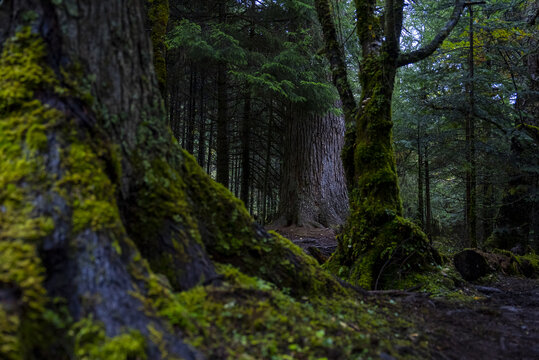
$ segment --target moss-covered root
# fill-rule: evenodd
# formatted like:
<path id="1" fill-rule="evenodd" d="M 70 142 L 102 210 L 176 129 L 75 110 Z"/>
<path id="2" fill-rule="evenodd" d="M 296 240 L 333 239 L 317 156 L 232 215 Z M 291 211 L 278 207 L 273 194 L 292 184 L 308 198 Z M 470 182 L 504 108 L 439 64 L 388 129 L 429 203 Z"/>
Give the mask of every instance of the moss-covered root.
<path id="1" fill-rule="evenodd" d="M 340 236 L 337 252 L 326 262 L 325 267 L 335 274 L 354 285 L 367 289 L 375 289 L 391 287 L 395 280 L 400 280 L 416 272 L 420 272 L 440 261 L 439 255 L 430 245 L 426 236 L 418 226 L 399 216 L 393 216 L 383 221 L 381 227 L 368 226 L 366 220 L 361 221 L 357 229 L 348 224 L 348 231 Z"/>
<path id="2" fill-rule="evenodd" d="M 197 221 L 201 237 L 207 251 L 214 260 L 223 263 L 233 264 L 245 273 L 271 282 L 282 288 L 289 289 L 294 296 L 330 295 L 345 292 L 334 277 L 322 269 L 317 262 L 288 240 L 275 233 L 269 234 L 262 228 L 254 222 L 241 201 L 233 196 L 228 190 L 218 183 L 213 181 L 196 163 L 195 159 L 184 150 L 181 169 L 181 176 L 186 183 L 186 190 L 189 202 L 194 212 L 193 216 Z"/>

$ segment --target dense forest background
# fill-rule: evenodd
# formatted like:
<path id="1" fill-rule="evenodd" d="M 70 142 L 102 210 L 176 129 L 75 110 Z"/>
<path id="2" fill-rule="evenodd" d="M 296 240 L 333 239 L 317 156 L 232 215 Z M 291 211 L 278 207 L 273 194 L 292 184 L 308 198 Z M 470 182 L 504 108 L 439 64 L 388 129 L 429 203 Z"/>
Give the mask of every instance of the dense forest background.
<path id="1" fill-rule="evenodd" d="M 512 231 L 516 228 L 537 248 L 538 238 L 537 89 L 537 29 L 533 5 L 523 1 L 491 1 L 476 5 L 473 20 L 468 12 L 434 56 L 400 69 L 394 99 L 394 139 L 400 184 L 406 216 L 413 219 L 431 236 L 454 248 L 487 244 L 494 231 Z M 300 162 L 322 174 L 322 167 L 299 154 L 328 141 L 317 129 L 316 118 L 343 117 L 336 92 L 332 88 L 323 49 L 323 38 L 312 3 L 299 1 L 170 2 L 171 12 L 167 35 L 167 72 L 165 96 L 170 124 L 179 143 L 197 158 L 200 165 L 242 199 L 260 224 L 269 224 L 281 219 L 285 210 L 295 206 L 288 192 L 299 192 L 316 179 L 294 163 L 290 153 L 304 157 Z M 451 10 L 452 2 L 427 1 L 408 6 L 413 10 L 406 13 L 402 43 L 405 49 L 413 49 L 430 40 L 443 23 Z M 344 45 L 351 80 L 357 94 L 360 86 L 356 75 L 360 51 L 353 35 L 355 24 L 353 2 L 335 1 L 333 7 L 339 41 Z M 343 223 L 343 215 L 332 221 L 313 221 L 304 225 L 336 226 Z M 320 149 L 319 158 L 329 151 L 340 152 L 330 147 Z M 312 134 L 307 140 L 300 130 L 299 124 Z M 299 224 L 290 215 L 284 225 Z M 338 208 L 348 206 L 341 196 Z M 342 135 L 343 127 L 336 124 L 337 134 Z"/>
<path id="2" fill-rule="evenodd" d="M 539 7 L 537 1 L 325 0 L 135 0 L 0 0 L 0 359 L 243 359 L 305 359 L 488 358 L 537 358 L 539 250 Z"/>

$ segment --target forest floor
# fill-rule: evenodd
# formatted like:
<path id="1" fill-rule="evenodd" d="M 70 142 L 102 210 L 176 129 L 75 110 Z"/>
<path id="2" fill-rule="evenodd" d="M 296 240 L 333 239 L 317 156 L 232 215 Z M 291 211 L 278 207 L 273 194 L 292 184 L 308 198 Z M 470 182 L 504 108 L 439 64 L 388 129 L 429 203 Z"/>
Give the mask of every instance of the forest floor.
<path id="1" fill-rule="evenodd" d="M 414 324 L 414 328 L 422 330 L 410 335 L 412 342 L 428 341 L 428 346 L 433 359 L 539 359 L 539 280 L 498 275 L 482 281 L 473 283 L 463 282 L 456 291 L 463 294 L 461 299 L 456 298 L 432 297 L 429 293 L 415 292 L 367 292 L 374 302 L 399 312 Z M 270 229 L 280 233 L 309 253 L 309 247 L 314 247 L 327 256 L 336 250 L 335 232 L 331 229 L 309 229 L 288 227 Z M 402 348 L 398 351 L 404 356 L 414 354 L 413 349 Z M 385 360 L 393 359 L 390 355 L 386 357 Z"/>

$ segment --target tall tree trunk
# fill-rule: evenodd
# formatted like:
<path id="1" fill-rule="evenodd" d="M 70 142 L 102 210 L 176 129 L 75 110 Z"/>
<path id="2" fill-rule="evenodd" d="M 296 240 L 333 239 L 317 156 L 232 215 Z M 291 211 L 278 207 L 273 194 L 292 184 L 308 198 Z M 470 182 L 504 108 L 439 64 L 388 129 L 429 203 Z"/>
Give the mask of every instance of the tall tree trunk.
<path id="1" fill-rule="evenodd" d="M 353 168 L 353 179 L 351 179 L 350 214 L 344 233 L 340 236 L 338 249 L 326 264 L 329 269 L 355 284 L 368 288 L 375 287 L 395 279 L 395 272 L 403 271 L 403 263 L 424 265 L 432 262 L 429 255 L 437 255 L 428 244 L 428 239 L 418 227 L 402 218 L 402 207 L 397 178 L 395 157 L 392 141 L 392 131 L 391 104 L 397 67 L 416 62 L 427 57 L 436 50 L 458 22 L 465 2 L 458 0 L 450 19 L 430 43 L 409 53 L 401 53 L 399 45 L 403 22 L 404 0 L 385 0 L 382 7 L 374 0 L 356 0 L 357 33 L 363 56 L 359 77 L 362 91 L 359 104 L 355 103 L 348 81 L 343 51 L 337 39 L 333 16 L 329 0 L 316 0 L 315 5 L 325 38 L 326 51 L 335 84 L 343 103 L 345 115 L 349 118 L 355 117 L 355 133 L 347 142 L 343 156 L 348 179 Z M 353 157 L 353 167 L 350 161 Z"/>
<path id="2" fill-rule="evenodd" d="M 271 165 L 271 149 L 273 134 L 274 125 L 273 124 L 274 120 L 273 105 L 273 101 L 270 97 L 269 104 L 269 110 L 267 128 L 266 134 L 267 134 L 265 153 L 264 171 L 263 184 L 263 198 L 268 200 L 269 184 L 269 172 Z M 267 200 L 263 204 L 262 218 L 261 220 L 262 224 L 266 224 L 268 220 L 267 204 Z"/>
<path id="3" fill-rule="evenodd" d="M 425 225 L 424 230 L 426 234 L 429 238 L 431 243 L 432 243 L 433 230 L 432 225 L 432 216 L 431 201 L 430 178 L 429 153 L 428 141 L 424 148 L 424 155 L 425 177 Z"/>
<path id="4" fill-rule="evenodd" d="M 327 227 L 340 225 L 344 223 L 348 210 L 348 199 L 345 178 L 340 154 L 343 146 L 344 132 L 344 119 L 331 113 L 322 116 L 318 115 L 307 115 L 302 111 L 298 110 L 291 113 L 291 118 L 287 120 L 284 142 L 281 175 L 280 204 L 280 216 L 274 224 L 284 226 Z"/>
<path id="5" fill-rule="evenodd" d="M 251 176 L 251 162 L 250 146 L 251 138 L 250 140 L 251 126 L 251 95 L 247 91 L 244 106 L 244 116 L 242 120 L 241 129 L 242 158 L 241 161 L 241 187 L 240 185 L 241 193 L 240 198 L 246 206 L 249 204 L 249 192 Z"/>
<path id="6" fill-rule="evenodd" d="M 144 6 L 142 1 L 96 0 L 89 2 L 52 2 L 48 0 L 10 1 L 0 4 L 0 42 L 2 49 L 0 60 L 0 237 L 0 293 L 0 359 L 39 358 L 61 359 L 81 356 L 107 358 L 106 345 L 125 346 L 126 357 L 155 359 L 166 358 L 198 359 L 200 355 L 184 342 L 162 313 L 163 308 L 176 302 L 170 290 L 186 289 L 216 277 L 213 261 L 232 264 L 247 273 L 289 288 L 297 295 L 343 290 L 337 282 L 314 266 L 312 261 L 293 249 L 288 241 L 266 233 L 254 223 L 241 203 L 208 177 L 189 154 L 178 147 L 168 131 L 151 55 L 151 44 L 144 28 Z M 59 300 L 63 304 L 74 324 L 55 305 Z M 69 328 L 55 326 L 50 319 L 63 319 Z M 83 86 L 89 79 L 95 79 L 89 87 Z M 88 339 L 89 329 L 96 338 Z M 91 344 L 92 354 L 85 353 Z"/>
<path id="7" fill-rule="evenodd" d="M 465 173 L 466 191 L 466 207 L 465 215 L 467 242 L 470 247 L 477 247 L 477 236 L 476 191 L 476 175 L 475 142 L 475 123 L 474 119 L 475 115 L 474 72 L 474 39 L 473 6 L 470 6 L 469 39 L 470 46 L 469 50 L 468 65 L 469 71 L 467 83 L 467 89 L 469 100 L 469 106 L 466 118 L 466 124 L 465 128 L 466 134 L 466 169 Z"/>
<path id="8" fill-rule="evenodd" d="M 216 148 L 217 154 L 217 176 L 216 180 L 227 188 L 229 187 L 230 169 L 230 162 L 229 149 L 230 145 L 229 140 L 228 102 L 228 90 L 227 73 L 226 65 L 222 62 L 218 63 L 217 76 L 217 100 L 218 104 L 217 109 L 217 144 Z M 219 0 L 219 22 L 222 24 L 226 22 L 226 0 Z"/>
<path id="9" fill-rule="evenodd" d="M 186 137 L 185 148 L 190 154 L 194 154 L 194 142 L 195 134 L 194 130 L 195 126 L 196 89 L 197 85 L 196 76 L 196 69 L 192 63 L 189 68 L 190 72 L 189 90 L 188 97 L 188 116 L 185 122 L 186 126 Z"/>
<path id="10" fill-rule="evenodd" d="M 418 192 L 418 196 L 417 217 L 422 228 L 425 229 L 424 214 L 424 200 L 423 177 L 423 168 L 424 164 L 423 155 L 423 147 L 421 139 L 421 131 L 420 120 L 418 120 L 417 131 L 417 141 L 418 163 L 418 174 L 417 178 Z"/>
<path id="11" fill-rule="evenodd" d="M 204 110 L 204 89 L 205 89 L 204 85 L 205 81 L 204 70 L 202 70 L 201 73 L 200 83 L 199 114 L 199 133 L 198 146 L 197 161 L 201 168 L 205 168 L 206 152 L 206 120 Z"/>

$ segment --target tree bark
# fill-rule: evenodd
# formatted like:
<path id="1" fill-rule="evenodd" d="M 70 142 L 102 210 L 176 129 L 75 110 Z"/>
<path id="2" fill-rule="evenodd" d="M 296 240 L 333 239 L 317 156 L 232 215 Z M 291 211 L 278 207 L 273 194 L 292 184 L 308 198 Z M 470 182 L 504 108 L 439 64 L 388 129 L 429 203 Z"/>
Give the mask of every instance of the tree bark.
<path id="1" fill-rule="evenodd" d="M 281 174 L 280 203 L 279 217 L 275 224 L 281 226 L 328 227 L 342 225 L 346 218 L 348 211 L 348 199 L 345 178 L 340 154 L 343 146 L 344 132 L 344 118 L 330 113 L 323 116 L 317 115 L 306 115 L 300 111 L 293 111 L 289 120 L 288 118 L 283 148 L 283 158 Z"/>
<path id="2" fill-rule="evenodd" d="M 144 29 L 145 15 L 143 1 L 52 2 L 48 0 L 11 0 L 0 3 L 0 45 L 0 170 L 0 293 L 12 295 L 0 298 L 0 358 L 19 359 L 26 355 L 54 359 L 81 356 L 80 339 L 92 340 L 96 352 L 106 341 L 130 341 L 129 357 L 198 359 L 200 354 L 182 341 L 181 336 L 161 313 L 161 305 L 175 301 L 171 291 L 187 289 L 216 276 L 213 261 L 232 264 L 245 272 L 290 289 L 294 296 L 343 291 L 340 285 L 286 240 L 266 233 L 254 223 L 241 203 L 220 185 L 210 179 L 191 156 L 179 147 L 168 130 L 152 61 L 152 46 Z M 102 332 L 107 338 L 88 339 L 88 324 Z M 75 325 L 56 306 L 57 300 L 64 304 Z M 65 320 L 66 324 L 59 328 L 51 323 L 51 318 Z"/>
<path id="3" fill-rule="evenodd" d="M 466 206 L 465 213 L 467 241 L 469 246 L 473 248 L 477 247 L 477 233 L 476 194 L 476 175 L 475 142 L 475 123 L 474 119 L 475 115 L 474 72 L 474 39 L 473 6 L 469 6 L 469 41 L 470 45 L 469 49 L 468 64 L 469 73 L 467 81 L 467 88 L 469 104 L 468 110 L 465 121 L 466 143 L 465 155 L 466 159 L 465 175 L 466 187 Z"/>
<path id="4" fill-rule="evenodd" d="M 251 126 L 251 96 L 249 91 L 244 95 L 246 96 L 244 106 L 244 116 L 242 120 L 241 129 L 242 159 L 241 157 L 241 181 L 240 192 L 241 190 L 240 198 L 246 206 L 249 204 L 249 195 L 251 175 L 251 155 L 250 146 L 251 138 L 250 140 Z"/>
<path id="5" fill-rule="evenodd" d="M 417 179 L 418 189 L 418 198 L 417 215 L 419 222 L 420 226 L 425 230 L 424 204 L 424 199 L 423 176 L 423 168 L 424 164 L 423 155 L 423 146 L 421 140 L 421 131 L 420 122 L 418 119 L 417 140 L 418 164 L 418 175 Z"/>
<path id="6" fill-rule="evenodd" d="M 424 230 L 430 241 L 432 243 L 433 230 L 432 225 L 432 217 L 431 200 L 430 171 L 429 158 L 429 154 L 428 141 L 425 145 L 424 152 L 425 177 L 425 225 Z"/>

